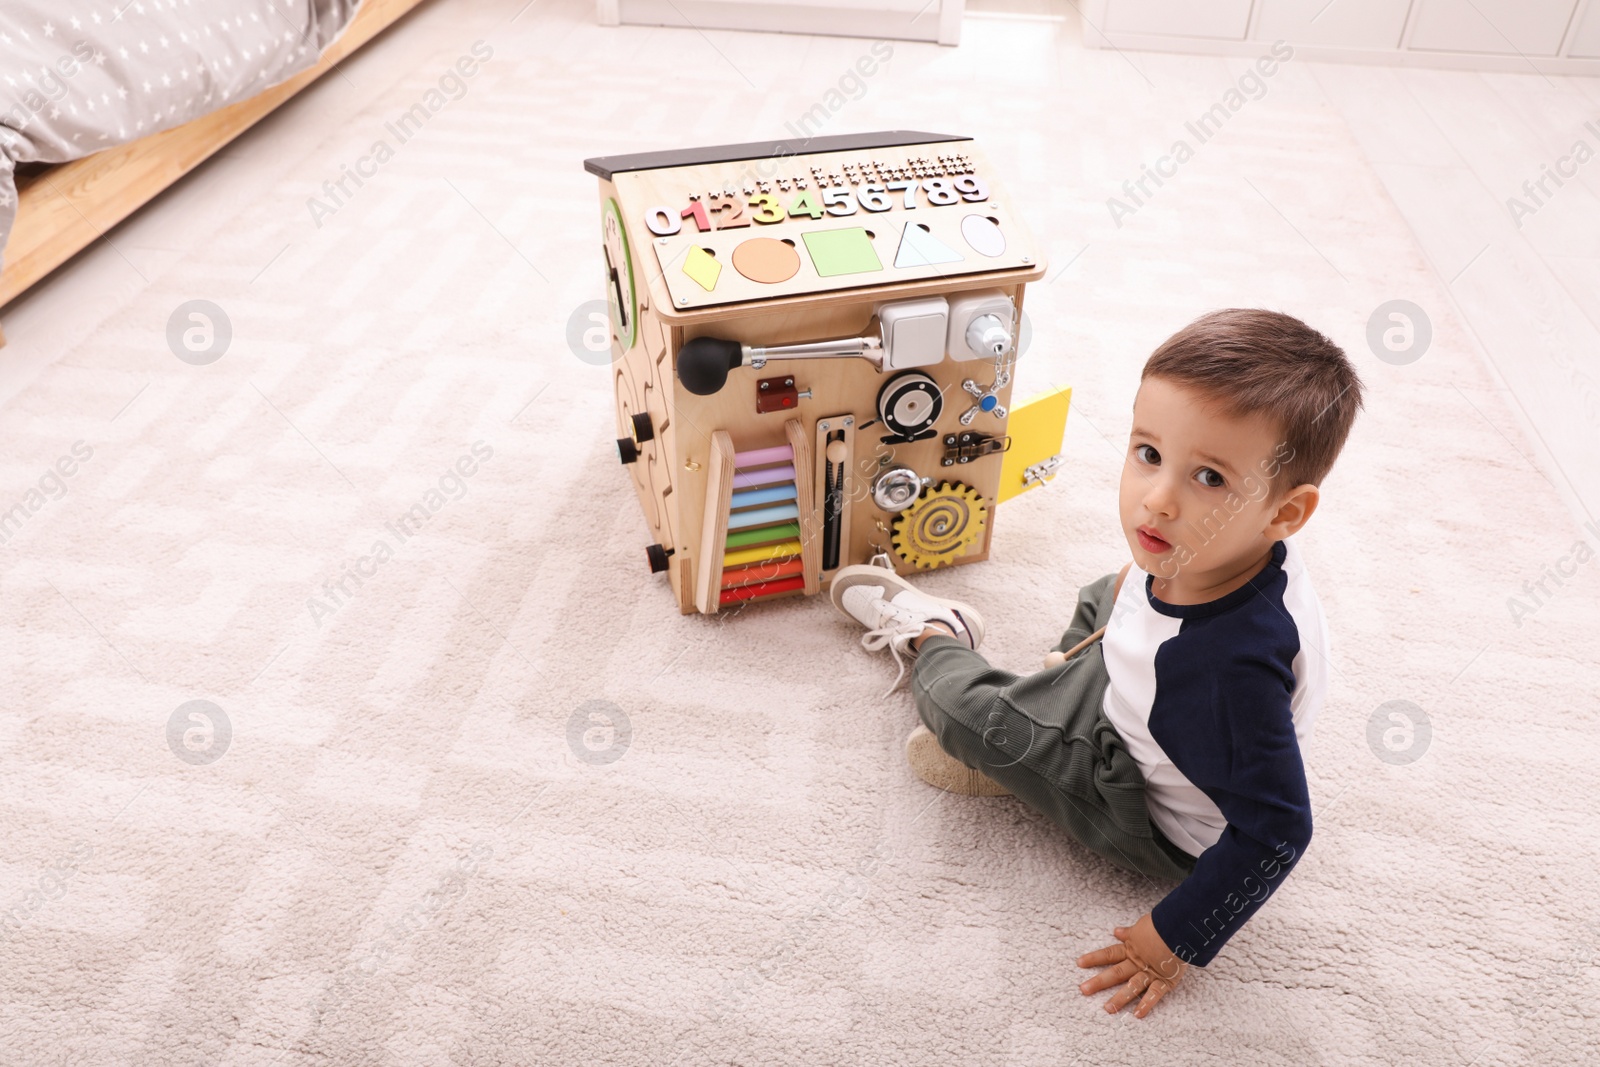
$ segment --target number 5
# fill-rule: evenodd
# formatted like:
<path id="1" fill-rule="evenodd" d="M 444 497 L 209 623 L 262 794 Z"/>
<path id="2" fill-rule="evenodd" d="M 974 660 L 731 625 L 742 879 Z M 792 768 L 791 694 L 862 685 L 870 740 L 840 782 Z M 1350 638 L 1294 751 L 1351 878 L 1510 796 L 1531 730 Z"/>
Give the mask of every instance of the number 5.
<path id="1" fill-rule="evenodd" d="M 823 201 L 829 215 L 846 216 L 856 213 L 856 205 L 849 190 L 841 189 L 830 189 L 823 192 Z"/>

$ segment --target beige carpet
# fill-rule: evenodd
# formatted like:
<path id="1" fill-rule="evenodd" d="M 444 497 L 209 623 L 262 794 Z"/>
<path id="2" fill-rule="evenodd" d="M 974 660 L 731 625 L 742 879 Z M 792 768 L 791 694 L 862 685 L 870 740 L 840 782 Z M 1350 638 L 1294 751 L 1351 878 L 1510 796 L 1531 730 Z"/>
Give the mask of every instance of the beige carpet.
<path id="1" fill-rule="evenodd" d="M 1254 922 L 1147 1020 L 1108 1016 L 1076 993 L 1075 957 L 1156 902 L 1159 888 L 1110 868 L 1015 801 L 942 797 L 911 777 L 899 749 L 915 718 L 908 696 L 879 699 L 893 666 L 863 652 L 823 599 L 785 601 L 719 620 L 682 616 L 644 564 L 645 524 L 613 454 L 609 376 L 567 351 L 568 315 L 602 293 L 591 154 L 774 137 L 834 88 L 870 41 L 593 27 L 588 2 L 433 3 L 7 313 L 0 509 L 27 505 L 0 550 L 5 695 L 0 727 L 0 1061 L 10 1065 L 861 1064 L 1509 1064 L 1587 1062 L 1595 1033 L 1598 564 L 1570 562 L 1580 527 L 1530 461 L 1516 422 L 1340 119 L 1293 60 L 1120 229 L 1104 203 L 1244 73 L 1244 62 L 1082 51 L 1072 23 L 970 19 L 961 50 L 907 44 L 832 115 L 827 132 L 914 127 L 977 134 L 1051 253 L 1051 278 L 1028 292 L 1034 344 L 1018 365 L 1019 393 L 1074 385 L 1063 475 L 999 511 L 992 560 L 926 580 L 986 608 L 995 662 L 1030 671 L 1062 628 L 1077 586 L 1121 564 L 1114 491 L 1137 369 L 1158 340 L 1204 309 L 1243 303 L 1298 313 L 1345 344 L 1371 387 L 1370 404 L 1303 540 L 1335 636 L 1332 694 L 1307 752 L 1317 831 L 1308 857 Z M 306 205 L 480 39 L 493 58 L 319 228 Z M 1429 311 L 1433 345 L 1405 367 L 1379 361 L 1364 341 L 1372 310 L 1399 297 Z M 201 298 L 225 310 L 233 338 L 209 366 L 179 361 L 165 342 L 173 310 Z M 1390 700 L 1423 708 L 1432 740 L 1384 738 Z M 1517 626 L 1507 601 L 1560 565 L 1574 570 Z M 613 707 L 628 729 L 584 733 L 587 714 Z M 423 516 L 403 539 L 389 525 L 420 503 Z"/>

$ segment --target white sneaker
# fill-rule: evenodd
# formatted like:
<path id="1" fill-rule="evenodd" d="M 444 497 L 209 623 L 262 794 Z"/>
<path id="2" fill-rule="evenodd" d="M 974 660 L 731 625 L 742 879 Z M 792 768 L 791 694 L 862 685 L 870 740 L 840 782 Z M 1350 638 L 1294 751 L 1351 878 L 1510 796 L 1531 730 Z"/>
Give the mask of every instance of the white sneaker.
<path id="1" fill-rule="evenodd" d="M 902 655 L 908 653 L 911 640 L 918 636 L 929 622 L 939 622 L 950 628 L 956 638 L 975 650 L 982 643 L 984 628 L 981 616 L 968 605 L 923 593 L 888 568 L 871 564 L 846 566 L 835 573 L 830 584 L 830 598 L 837 609 L 868 628 L 862 639 L 862 646 L 873 651 L 887 646 L 896 660 L 899 672 L 888 694 L 898 688 L 905 675 L 905 664 Z"/>

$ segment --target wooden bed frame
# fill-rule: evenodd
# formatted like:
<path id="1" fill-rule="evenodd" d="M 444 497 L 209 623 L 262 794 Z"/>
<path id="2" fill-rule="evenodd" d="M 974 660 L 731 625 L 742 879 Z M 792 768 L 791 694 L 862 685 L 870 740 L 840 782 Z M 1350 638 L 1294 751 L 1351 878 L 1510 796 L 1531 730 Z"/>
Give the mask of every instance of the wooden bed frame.
<path id="1" fill-rule="evenodd" d="M 90 244 L 217 151 L 419 4 L 423 0 L 364 0 L 350 24 L 314 66 L 252 97 L 173 128 L 18 179 L 18 210 L 0 271 L 0 308 Z"/>

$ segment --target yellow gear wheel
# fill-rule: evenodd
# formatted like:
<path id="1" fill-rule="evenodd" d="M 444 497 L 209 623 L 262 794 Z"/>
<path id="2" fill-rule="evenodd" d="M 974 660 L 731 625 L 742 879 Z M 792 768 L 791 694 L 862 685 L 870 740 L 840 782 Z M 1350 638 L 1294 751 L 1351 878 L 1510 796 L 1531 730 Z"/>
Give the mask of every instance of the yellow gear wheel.
<path id="1" fill-rule="evenodd" d="M 901 558 L 919 568 L 932 568 L 950 563 L 967 552 L 981 537 L 987 518 L 988 509 L 979 491 L 960 483 L 942 482 L 935 487 L 924 489 L 918 499 L 895 518 L 891 526 L 891 544 Z"/>

